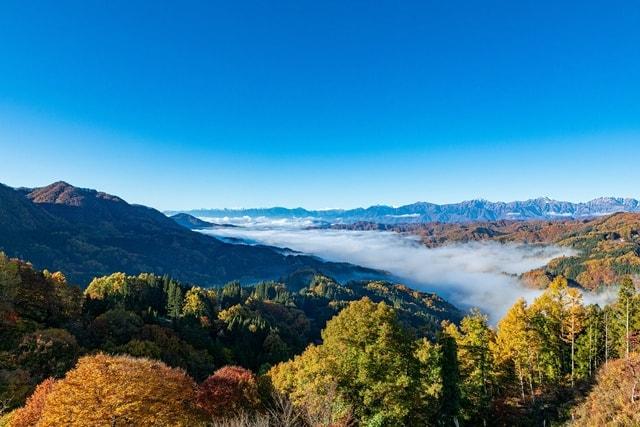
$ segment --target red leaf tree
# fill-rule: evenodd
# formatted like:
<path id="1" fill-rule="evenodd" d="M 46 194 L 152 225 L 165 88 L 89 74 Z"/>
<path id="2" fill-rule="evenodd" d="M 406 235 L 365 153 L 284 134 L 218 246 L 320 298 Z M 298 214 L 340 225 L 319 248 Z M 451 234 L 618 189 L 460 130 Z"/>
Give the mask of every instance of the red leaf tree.
<path id="1" fill-rule="evenodd" d="M 198 406 L 213 418 L 221 417 L 234 416 L 241 412 L 254 412 L 259 403 L 258 386 L 256 377 L 251 371 L 237 366 L 225 366 L 217 371 L 206 379 L 198 388 L 197 397 L 197 402 Z"/>

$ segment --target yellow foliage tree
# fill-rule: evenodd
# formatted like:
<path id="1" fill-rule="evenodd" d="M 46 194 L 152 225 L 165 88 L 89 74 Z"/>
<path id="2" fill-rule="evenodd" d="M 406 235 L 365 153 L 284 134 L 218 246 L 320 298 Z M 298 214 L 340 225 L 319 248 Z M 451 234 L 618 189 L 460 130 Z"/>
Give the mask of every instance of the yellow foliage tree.
<path id="1" fill-rule="evenodd" d="M 85 291 L 86 296 L 93 299 L 104 299 L 112 295 L 121 293 L 124 288 L 126 280 L 126 274 L 119 272 L 112 274 L 109 276 L 94 278 Z"/>
<path id="2" fill-rule="evenodd" d="M 134 358 L 127 356 L 110 356 L 99 354 L 81 358 L 76 367 L 54 386 L 52 391 L 47 396 L 43 412 L 36 426 L 138 425 L 153 426 L 191 426 L 200 423 L 201 415 L 195 407 L 195 383 L 183 370 L 170 368 L 161 362 L 146 359 Z"/>
<path id="3" fill-rule="evenodd" d="M 565 321 L 563 325 L 563 332 L 562 339 L 571 345 L 571 385 L 574 386 L 575 368 L 575 343 L 577 335 L 583 331 L 586 312 L 582 303 L 582 295 L 579 290 L 572 288 L 568 288 L 564 296 L 563 301 L 564 308 L 566 313 L 565 317 Z"/>
<path id="4" fill-rule="evenodd" d="M 528 383 L 532 399 L 534 398 L 533 387 L 533 375 L 532 368 L 534 365 L 534 356 L 537 351 L 531 328 L 529 315 L 526 303 L 524 299 L 520 298 L 509 310 L 498 324 L 498 330 L 496 338 L 495 354 L 498 364 L 512 364 L 519 383 L 521 396 L 522 400 L 525 401 L 525 379 Z"/>
<path id="5" fill-rule="evenodd" d="M 274 366 L 269 372 L 269 376 L 275 389 L 282 394 L 287 395 L 296 406 L 305 408 L 312 413 L 318 413 L 323 411 L 328 400 L 336 397 L 333 396 L 337 382 L 329 372 L 327 360 L 320 347 L 312 344 L 305 351 L 302 355 L 296 356 L 293 360 Z"/>
<path id="6" fill-rule="evenodd" d="M 402 425 L 415 418 L 416 397 L 421 389 L 426 388 L 420 381 L 419 375 L 421 364 L 414 354 L 415 345 L 398 322 L 394 309 L 383 303 L 375 303 L 367 298 L 353 302 L 328 322 L 322 333 L 323 345 L 308 347 L 300 357 L 272 368 L 269 374 L 277 391 L 289 394 L 295 402 L 308 403 L 309 396 L 313 396 L 313 404 L 323 400 L 334 399 L 337 407 L 350 407 L 356 417 L 365 424 L 380 425 Z M 335 408 L 334 413 L 339 414 L 341 409 Z"/>

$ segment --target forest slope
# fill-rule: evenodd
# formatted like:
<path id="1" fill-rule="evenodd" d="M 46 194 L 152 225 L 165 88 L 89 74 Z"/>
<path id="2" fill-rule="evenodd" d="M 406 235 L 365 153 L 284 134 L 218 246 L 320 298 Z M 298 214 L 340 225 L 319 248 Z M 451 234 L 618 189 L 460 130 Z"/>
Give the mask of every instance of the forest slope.
<path id="1" fill-rule="evenodd" d="M 587 289 L 595 289 L 601 286 L 609 286 L 618 282 L 625 274 L 640 274 L 640 213 L 616 213 L 608 216 L 585 220 L 525 221 L 503 221 L 460 223 L 433 223 L 389 225 L 366 222 L 361 222 L 349 225 L 333 225 L 334 229 L 383 230 L 418 235 L 425 246 L 432 247 L 475 241 L 495 241 L 503 243 L 552 244 L 574 248 L 577 252 L 574 256 L 555 258 L 544 267 L 524 274 L 525 282 L 536 287 L 545 287 L 556 277 L 560 275 Z"/>
<path id="2" fill-rule="evenodd" d="M 460 321 L 463 313 L 436 295 L 415 291 L 399 284 L 379 281 L 360 281 L 341 284 L 325 276 L 297 277 L 289 283 L 261 282 L 244 288 L 237 282 L 230 282 L 221 287 L 208 289 L 183 284 L 169 277 L 145 273 L 135 276 L 118 273 L 95 278 L 84 291 L 67 283 L 64 274 L 35 270 L 31 264 L 15 259 L 9 259 L 0 252 L 0 402 L 13 406 L 21 405 L 37 384 L 49 377 L 61 377 L 73 366 L 80 355 L 99 351 L 159 359 L 171 366 L 184 369 L 196 379 L 203 380 L 217 365 L 240 365 L 258 372 L 301 353 L 307 346 L 320 340 L 320 332 L 329 320 L 352 302 L 363 298 L 393 306 L 400 324 L 414 336 L 434 338 L 443 320 Z"/>
<path id="3" fill-rule="evenodd" d="M 301 269 L 311 269 L 337 277 L 380 276 L 381 273 L 347 264 L 326 263 L 314 257 L 283 255 L 276 248 L 230 244 L 185 228 L 156 210 L 143 206 L 129 204 L 120 198 L 93 190 L 78 188 L 63 182 L 57 182 L 46 187 L 34 189 L 14 189 L 0 184 L 0 249 L 9 255 L 31 260 L 38 268 L 63 271 L 72 282 L 86 284 L 92 277 L 122 271 L 131 274 L 146 272 L 170 275 L 180 280 L 208 285 L 218 285 L 234 279 L 246 282 L 280 278 Z"/>

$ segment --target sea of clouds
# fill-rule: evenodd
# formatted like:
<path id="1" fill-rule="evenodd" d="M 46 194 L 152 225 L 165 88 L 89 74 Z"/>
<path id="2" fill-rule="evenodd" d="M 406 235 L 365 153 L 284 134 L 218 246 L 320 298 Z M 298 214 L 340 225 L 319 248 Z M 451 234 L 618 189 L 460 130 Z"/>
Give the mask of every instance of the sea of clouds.
<path id="1" fill-rule="evenodd" d="M 237 224 L 237 228 L 215 228 L 201 231 L 223 239 L 240 239 L 249 243 L 256 243 L 288 248 L 331 261 L 351 263 L 388 272 L 397 280 L 417 289 L 437 293 L 461 308 L 477 307 L 489 315 L 490 320 L 495 323 L 520 296 L 530 301 L 538 295 L 539 291 L 524 287 L 517 278 L 519 274 L 544 265 L 557 256 L 574 254 L 573 250 L 565 247 L 516 244 L 503 244 L 492 242 L 479 242 L 449 245 L 433 249 L 423 246 L 415 236 L 399 234 L 393 232 L 320 229 L 309 229 L 314 223 L 311 218 L 277 220 L 244 217 L 240 218 L 202 218 L 212 222 Z"/>

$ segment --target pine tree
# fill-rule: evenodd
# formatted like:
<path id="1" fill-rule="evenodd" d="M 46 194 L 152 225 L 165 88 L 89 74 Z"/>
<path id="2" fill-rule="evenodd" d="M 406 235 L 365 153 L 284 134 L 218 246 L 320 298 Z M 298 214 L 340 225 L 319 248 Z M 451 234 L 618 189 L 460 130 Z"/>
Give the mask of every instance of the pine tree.
<path id="1" fill-rule="evenodd" d="M 624 356 L 628 360 L 630 349 L 630 325 L 633 317 L 636 311 L 636 291 L 632 280 L 628 275 L 622 279 L 619 290 L 617 304 L 618 308 L 618 321 L 624 331 L 623 341 L 622 345 Z"/>
<path id="2" fill-rule="evenodd" d="M 457 353 L 457 347 L 455 338 L 448 333 L 447 324 L 443 324 L 442 332 L 441 330 L 436 338 L 441 348 L 442 359 L 441 373 L 442 391 L 440 415 L 444 425 L 453 423 L 458 426 L 458 415 L 460 411 L 460 374 Z"/>
<path id="3" fill-rule="evenodd" d="M 220 297 L 221 305 L 225 308 L 242 302 L 242 288 L 240 282 L 236 281 L 232 281 L 224 285 L 221 291 Z"/>
<path id="4" fill-rule="evenodd" d="M 607 331 L 605 323 L 605 318 L 606 312 L 597 305 L 593 304 L 587 307 L 585 311 L 584 326 L 583 333 L 579 335 L 576 341 L 576 377 L 582 379 L 592 377 L 597 371 L 601 363 L 606 360 L 606 339 Z"/>
<path id="5" fill-rule="evenodd" d="M 167 314 L 169 318 L 175 319 L 180 317 L 183 305 L 183 295 L 182 290 L 179 284 L 173 281 L 171 281 L 168 286 Z"/>

